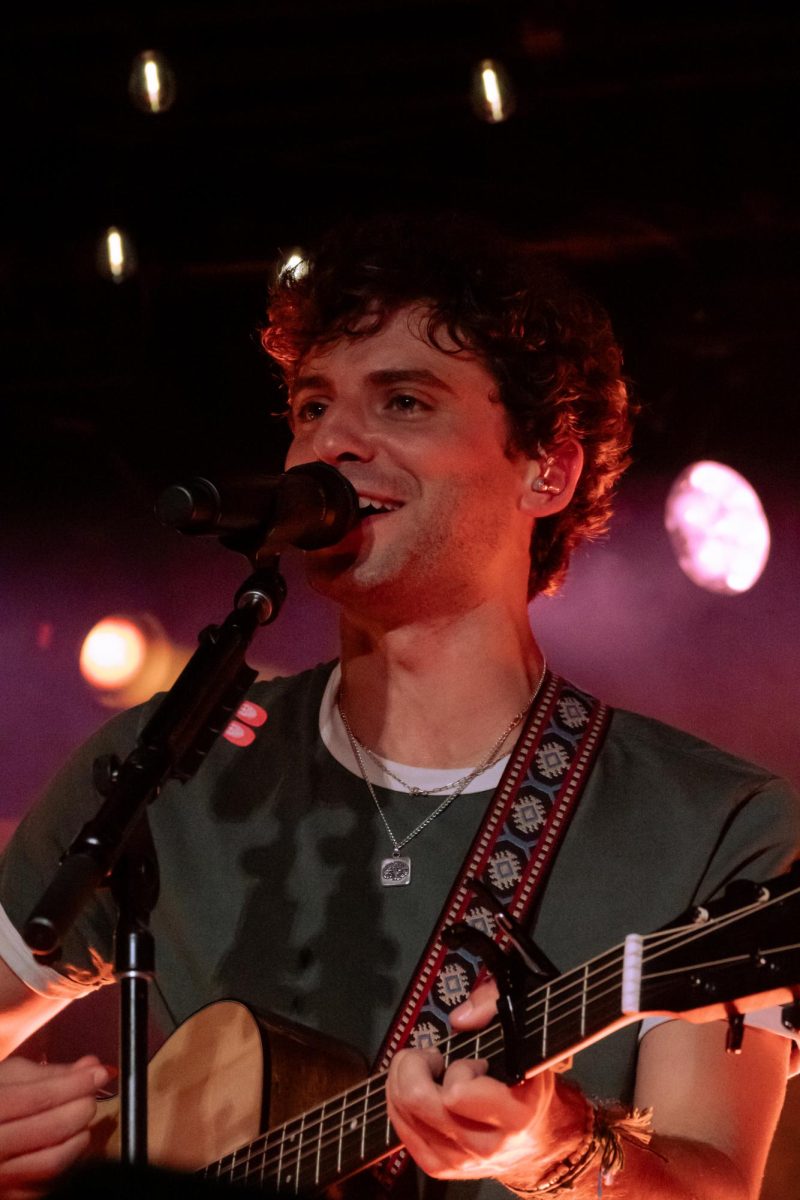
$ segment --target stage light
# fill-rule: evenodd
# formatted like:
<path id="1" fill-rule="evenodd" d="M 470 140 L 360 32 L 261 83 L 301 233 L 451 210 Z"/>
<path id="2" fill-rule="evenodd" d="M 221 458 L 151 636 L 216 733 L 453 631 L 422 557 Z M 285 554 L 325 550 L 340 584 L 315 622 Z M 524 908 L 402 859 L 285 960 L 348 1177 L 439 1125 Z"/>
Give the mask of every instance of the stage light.
<path id="1" fill-rule="evenodd" d="M 680 567 L 694 583 L 712 592 L 731 595 L 745 592 L 758 580 L 767 562 L 770 546 L 769 526 L 761 503 L 754 489 L 743 476 L 731 468 L 715 461 L 701 461 L 688 466 L 676 479 L 668 495 L 665 510 L 665 525 Z"/>
<path id="2" fill-rule="evenodd" d="M 79 661 L 81 672 L 90 684 L 96 687 L 111 688 L 120 688 L 129 682 L 141 668 L 146 654 L 147 637 L 139 625 L 125 618 L 106 618 L 94 626 L 86 637 L 81 648 Z"/>
<path id="3" fill-rule="evenodd" d="M 101 240 L 98 248 L 97 263 L 99 272 L 116 283 L 124 282 L 136 269 L 136 257 L 130 240 L 126 234 L 115 226 L 111 226 L 106 231 Z"/>
<path id="4" fill-rule="evenodd" d="M 150 613 L 133 616 L 126 614 L 114 614 L 99 621 L 84 638 L 79 655 L 80 671 L 86 681 L 94 688 L 101 703 L 111 708 L 125 708 L 148 699 L 153 693 L 170 687 L 190 657 L 190 650 L 171 644 L 158 621 Z"/>
<path id="5" fill-rule="evenodd" d="M 496 60 L 484 59 L 478 64 L 473 73 L 470 95 L 473 109 L 479 118 L 491 124 L 499 123 L 507 119 L 514 110 L 515 102 L 513 91 L 507 72 Z"/>
<path id="6" fill-rule="evenodd" d="M 146 50 L 137 55 L 133 62 L 129 78 L 129 94 L 135 106 L 144 112 L 156 114 L 168 110 L 174 102 L 176 91 L 174 75 L 164 57 L 154 50 Z"/>
<path id="7" fill-rule="evenodd" d="M 301 278 L 307 274 L 308 270 L 308 263 L 301 248 L 295 248 L 287 253 L 282 259 L 278 268 L 277 277 L 280 278 L 289 273 L 295 278 Z"/>

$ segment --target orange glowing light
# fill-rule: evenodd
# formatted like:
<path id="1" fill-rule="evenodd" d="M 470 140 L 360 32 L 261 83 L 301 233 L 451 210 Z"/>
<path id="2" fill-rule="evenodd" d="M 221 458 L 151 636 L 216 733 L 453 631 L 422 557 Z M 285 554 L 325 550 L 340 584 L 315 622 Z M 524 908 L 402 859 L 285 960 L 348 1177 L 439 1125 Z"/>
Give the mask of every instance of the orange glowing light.
<path id="1" fill-rule="evenodd" d="M 93 687 L 117 689 L 126 686 L 142 668 L 147 652 L 147 639 L 141 628 L 132 621 L 121 617 L 110 617 L 102 620 L 91 629 L 85 638 L 80 651 L 79 662 L 82 675 Z"/>

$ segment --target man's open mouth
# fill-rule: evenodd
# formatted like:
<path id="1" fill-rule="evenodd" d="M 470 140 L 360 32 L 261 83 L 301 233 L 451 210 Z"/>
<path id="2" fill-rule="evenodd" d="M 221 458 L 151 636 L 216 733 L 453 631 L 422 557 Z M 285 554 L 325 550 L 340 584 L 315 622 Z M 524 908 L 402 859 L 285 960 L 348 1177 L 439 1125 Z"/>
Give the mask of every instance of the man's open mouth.
<path id="1" fill-rule="evenodd" d="M 384 500 L 373 497 L 359 495 L 359 510 L 361 519 L 377 515 L 381 515 L 393 512 L 403 507 L 402 502 L 390 500 Z"/>

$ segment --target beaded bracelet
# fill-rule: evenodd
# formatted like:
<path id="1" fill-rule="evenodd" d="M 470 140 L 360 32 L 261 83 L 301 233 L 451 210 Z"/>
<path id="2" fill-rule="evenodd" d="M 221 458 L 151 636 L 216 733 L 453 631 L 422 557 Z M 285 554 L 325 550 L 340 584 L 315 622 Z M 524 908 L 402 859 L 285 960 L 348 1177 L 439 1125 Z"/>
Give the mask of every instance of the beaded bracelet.
<path id="1" fill-rule="evenodd" d="M 585 1120 L 582 1139 L 571 1153 L 551 1166 L 534 1187 L 524 1188 L 514 1186 L 513 1190 L 521 1195 L 542 1195 L 564 1188 L 571 1188 L 573 1181 L 581 1176 L 589 1167 L 599 1147 L 599 1143 L 595 1132 L 596 1112 L 594 1106 L 583 1096 L 585 1109 Z"/>
<path id="2" fill-rule="evenodd" d="M 651 1119 L 653 1109 L 629 1110 L 620 1105 L 595 1107 L 586 1100 L 586 1125 L 582 1139 L 576 1148 L 565 1158 L 552 1165 L 536 1185 L 530 1188 L 512 1187 L 513 1191 L 524 1196 L 544 1195 L 572 1189 L 575 1182 L 589 1170 L 596 1155 L 600 1151 L 597 1193 L 601 1197 L 603 1186 L 610 1186 L 618 1172 L 623 1168 L 625 1159 L 623 1140 L 647 1149 L 653 1133 Z"/>

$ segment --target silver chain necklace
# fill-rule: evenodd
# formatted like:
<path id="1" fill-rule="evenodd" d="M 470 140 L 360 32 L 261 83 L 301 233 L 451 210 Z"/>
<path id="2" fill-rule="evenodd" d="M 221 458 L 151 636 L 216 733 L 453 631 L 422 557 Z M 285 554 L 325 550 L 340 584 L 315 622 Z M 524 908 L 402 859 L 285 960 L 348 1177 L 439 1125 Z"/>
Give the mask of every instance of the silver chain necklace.
<path id="1" fill-rule="evenodd" d="M 368 775 L 362 751 L 366 753 L 392 778 L 403 785 L 410 794 L 415 796 L 432 794 L 445 790 L 442 786 L 429 789 L 420 789 L 409 784 L 387 768 L 386 764 L 364 746 L 355 736 L 343 707 L 341 689 L 337 701 L 339 713 L 365 784 L 392 843 L 393 853 L 391 857 L 383 859 L 380 866 L 380 880 L 384 887 L 408 885 L 411 879 L 411 860 L 409 856 L 400 854 L 401 849 L 444 812 L 475 778 L 487 771 L 497 760 L 501 748 L 509 735 L 523 719 L 538 695 L 546 670 L 546 663 L 543 658 L 542 669 L 533 692 L 523 708 L 517 713 L 494 744 L 485 759 L 469 773 L 445 787 L 454 789 L 410 833 L 398 841 L 390 827 Z"/>

